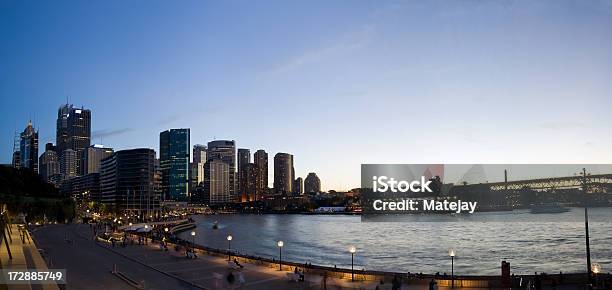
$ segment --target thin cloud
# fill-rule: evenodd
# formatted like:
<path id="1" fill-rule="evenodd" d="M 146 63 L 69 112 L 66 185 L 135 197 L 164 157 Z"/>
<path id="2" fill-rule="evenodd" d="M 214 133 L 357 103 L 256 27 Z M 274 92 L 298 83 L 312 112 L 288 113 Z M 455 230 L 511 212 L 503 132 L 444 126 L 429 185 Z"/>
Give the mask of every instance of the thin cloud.
<path id="1" fill-rule="evenodd" d="M 553 130 L 574 129 L 583 128 L 587 127 L 587 125 L 581 122 L 563 121 L 558 121 L 554 122 L 546 122 L 541 124 L 541 127 L 547 129 Z"/>
<path id="2" fill-rule="evenodd" d="M 355 33 L 350 34 L 343 37 L 339 37 L 338 41 L 329 45 L 316 49 L 305 52 L 279 65 L 267 72 L 267 74 L 275 75 L 294 71 L 306 65 L 319 62 L 335 55 L 340 55 L 363 47 L 370 43 L 374 35 L 375 29 L 374 25 L 365 25 L 365 26 Z"/>
<path id="3" fill-rule="evenodd" d="M 179 113 L 171 115 L 170 115 L 162 119 L 157 122 L 157 125 L 164 126 L 169 125 L 177 121 L 182 119 L 182 114 L 177 114 Z"/>
<path id="4" fill-rule="evenodd" d="M 92 132 L 92 138 L 103 138 L 115 136 L 123 134 L 135 130 L 132 128 L 122 128 L 118 129 L 105 129 L 97 130 Z"/>

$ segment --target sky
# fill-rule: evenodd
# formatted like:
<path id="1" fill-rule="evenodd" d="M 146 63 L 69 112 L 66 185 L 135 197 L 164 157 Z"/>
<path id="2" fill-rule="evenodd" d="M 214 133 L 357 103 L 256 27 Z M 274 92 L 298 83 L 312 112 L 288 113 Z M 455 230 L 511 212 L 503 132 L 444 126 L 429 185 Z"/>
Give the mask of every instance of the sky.
<path id="1" fill-rule="evenodd" d="M 608 1 L 178 1 L 24 1 L 0 0 L 0 163 L 10 163 L 15 131 L 22 131 L 30 118 L 39 130 L 40 148 L 47 142 L 55 142 L 55 122 L 58 107 L 66 102 L 92 109 L 93 142 L 119 149 L 146 147 L 159 149 L 159 132 L 171 128 L 191 128 L 191 144 L 204 143 L 214 139 L 235 139 L 239 148 L 264 149 L 272 156 L 278 152 L 293 153 L 296 176 L 305 177 L 309 171 L 318 173 L 324 189 L 344 190 L 359 186 L 361 163 L 612 163 L 612 2 Z"/>

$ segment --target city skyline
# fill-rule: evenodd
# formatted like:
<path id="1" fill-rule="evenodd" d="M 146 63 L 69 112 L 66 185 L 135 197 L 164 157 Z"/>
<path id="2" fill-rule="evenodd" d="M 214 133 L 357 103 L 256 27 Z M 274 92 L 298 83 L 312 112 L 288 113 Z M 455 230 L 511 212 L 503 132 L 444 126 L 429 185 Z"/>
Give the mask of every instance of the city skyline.
<path id="1" fill-rule="evenodd" d="M 144 147 L 158 150 L 158 133 L 171 128 L 191 128 L 191 144 L 203 143 L 216 139 L 237 141 L 236 148 L 264 149 L 273 156 L 277 151 L 294 154 L 296 175 L 304 178 L 313 171 L 322 179 L 323 190 L 346 190 L 359 185 L 359 164 L 368 163 L 612 163 L 612 138 L 607 134 L 612 128 L 607 108 L 611 105 L 612 45 L 612 6 L 607 2 L 540 1 L 536 2 L 438 2 L 418 3 L 384 2 L 243 3 L 235 6 L 228 3 L 184 2 L 181 6 L 157 2 L 110 2 L 101 5 L 67 1 L 55 3 L 2 2 L 0 17 L 8 23 L 0 32 L 4 45 L 0 49 L 0 103 L 4 109 L 1 119 L 0 163 L 10 163 L 15 131 L 21 132 L 30 118 L 40 131 L 39 146 L 55 141 L 54 116 L 59 105 L 68 102 L 92 110 L 92 143 L 101 143 L 119 150 Z"/>

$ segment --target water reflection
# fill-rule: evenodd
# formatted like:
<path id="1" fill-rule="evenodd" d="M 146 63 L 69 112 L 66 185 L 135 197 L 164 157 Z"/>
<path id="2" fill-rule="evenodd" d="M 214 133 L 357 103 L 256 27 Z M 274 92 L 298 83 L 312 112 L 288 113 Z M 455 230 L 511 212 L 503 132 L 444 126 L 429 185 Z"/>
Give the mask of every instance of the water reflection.
<path id="1" fill-rule="evenodd" d="M 288 215 L 222 215 L 193 217 L 198 224 L 196 243 L 225 249 L 227 245 L 226 236 L 233 235 L 232 248 L 241 252 L 278 259 L 277 240 L 284 240 L 283 260 L 350 268 L 350 254 L 347 249 L 355 244 L 360 250 L 355 256 L 355 268 L 407 272 L 450 273 L 449 247 L 456 249 L 455 274 L 481 274 L 496 275 L 500 273 L 501 260 L 510 261 L 512 273 L 521 274 L 539 272 L 585 272 L 584 226 L 583 222 L 520 222 L 534 219 L 527 216 L 518 217 L 504 213 L 487 213 L 473 222 L 384 222 L 362 223 L 359 216 Z M 612 214 L 609 208 L 596 208 L 589 211 L 599 221 L 590 223 L 591 233 L 592 261 L 600 263 L 604 269 L 612 269 Z M 219 229 L 214 230 L 212 226 L 215 220 L 219 221 Z M 574 209 L 571 214 L 579 213 L 581 209 Z"/>

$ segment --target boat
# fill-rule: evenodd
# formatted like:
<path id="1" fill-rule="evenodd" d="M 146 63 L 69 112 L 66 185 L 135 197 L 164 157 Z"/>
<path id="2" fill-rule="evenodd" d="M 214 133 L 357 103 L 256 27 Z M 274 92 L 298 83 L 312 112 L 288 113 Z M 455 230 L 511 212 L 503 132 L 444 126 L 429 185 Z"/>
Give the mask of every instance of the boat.
<path id="1" fill-rule="evenodd" d="M 531 213 L 534 214 L 538 214 L 557 213 L 561 213 L 568 212 L 570 209 L 559 204 L 552 203 L 550 204 L 546 204 L 532 205 L 531 209 Z"/>
<path id="2" fill-rule="evenodd" d="M 212 229 L 216 229 L 215 230 L 219 228 L 218 221 L 215 221 L 213 224 Z"/>

